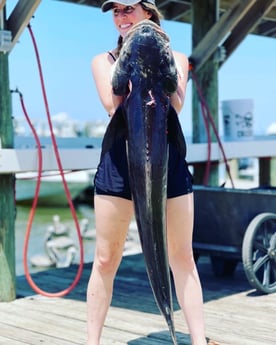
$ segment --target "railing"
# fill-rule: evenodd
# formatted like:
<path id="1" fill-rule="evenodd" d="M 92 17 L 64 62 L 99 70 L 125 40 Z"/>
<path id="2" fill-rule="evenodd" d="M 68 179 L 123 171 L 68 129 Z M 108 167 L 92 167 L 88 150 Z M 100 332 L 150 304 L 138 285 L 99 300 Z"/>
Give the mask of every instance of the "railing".
<path id="1" fill-rule="evenodd" d="M 92 169 L 96 168 L 100 158 L 100 144 L 97 148 L 93 143 L 92 139 L 88 138 L 60 138 L 58 141 L 59 151 L 62 163 L 64 169 L 69 170 L 79 170 Z M 17 147 L 13 149 L 0 149 L 0 173 L 14 173 L 32 171 L 37 171 L 37 151 L 33 143 L 27 138 L 24 145 L 24 139 L 21 148 Z M 256 137 L 253 141 L 228 142 L 224 142 L 223 145 L 227 159 L 237 159 L 247 157 L 263 158 L 268 157 L 276 157 L 276 136 L 268 137 Z M 187 162 L 192 165 L 201 162 L 205 162 L 207 158 L 207 144 L 188 144 L 187 153 Z M 55 155 L 50 143 L 50 139 L 44 139 L 44 143 L 42 142 L 43 161 L 43 171 L 57 170 Z M 211 143 L 211 160 L 219 162 L 223 160 L 223 156 L 217 143 Z"/>

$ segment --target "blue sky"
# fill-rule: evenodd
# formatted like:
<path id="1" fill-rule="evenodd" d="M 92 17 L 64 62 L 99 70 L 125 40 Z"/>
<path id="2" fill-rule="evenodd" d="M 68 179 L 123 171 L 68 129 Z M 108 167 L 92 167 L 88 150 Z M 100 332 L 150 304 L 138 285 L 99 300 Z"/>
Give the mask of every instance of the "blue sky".
<path id="1" fill-rule="evenodd" d="M 116 45 L 117 35 L 110 13 L 102 14 L 101 9 L 51 0 L 46 0 L 40 4 L 31 23 L 40 54 L 51 115 L 63 112 L 68 113 L 71 118 L 82 121 L 107 120 L 107 115 L 98 99 L 90 68 L 91 59 L 97 54 L 111 49 Z M 259 134 L 264 134 L 267 128 L 272 122 L 276 122 L 276 39 L 249 35 L 222 67 L 219 73 L 219 104 L 221 108 L 221 101 L 231 99 L 253 99 L 254 105 L 254 133 Z M 10 85 L 11 89 L 18 87 L 23 94 L 27 110 L 32 119 L 46 118 L 34 52 L 29 33 L 26 29 L 10 54 Z M 191 25 L 164 21 L 162 25 L 171 38 L 172 49 L 184 52 L 188 57 L 191 53 Z M 181 123 L 185 134 L 191 134 L 191 81 L 187 88 L 186 103 L 180 115 Z M 13 116 L 22 118 L 22 111 L 17 97 L 13 95 Z M 12 8 L 14 0 L 7 0 L 8 10 Z"/>

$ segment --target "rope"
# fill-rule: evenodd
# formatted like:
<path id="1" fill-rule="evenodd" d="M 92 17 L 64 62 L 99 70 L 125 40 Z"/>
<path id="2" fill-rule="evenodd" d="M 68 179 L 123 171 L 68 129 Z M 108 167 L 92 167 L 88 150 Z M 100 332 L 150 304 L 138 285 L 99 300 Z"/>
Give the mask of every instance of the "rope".
<path id="1" fill-rule="evenodd" d="M 29 271 L 27 259 L 28 253 L 28 248 L 32 225 L 37 206 L 40 188 L 42 172 L 42 150 L 39 138 L 34 127 L 31 122 L 25 107 L 22 93 L 17 90 L 13 91 L 19 93 L 20 101 L 25 116 L 34 136 L 38 151 L 38 177 L 32 207 L 29 215 L 26 232 L 23 251 L 23 261 L 26 278 L 32 289 L 39 294 L 48 297 L 62 297 L 71 292 L 78 283 L 81 277 L 83 269 L 84 256 L 81 232 L 80 229 L 76 213 L 65 177 L 59 153 L 51 119 L 45 86 L 41 64 L 38 50 L 34 35 L 31 28 L 30 24 L 28 24 L 29 33 L 30 33 L 34 48 L 39 71 L 39 75 L 42 89 L 43 98 L 45 106 L 47 118 L 50 130 L 51 138 L 56 159 L 58 167 L 62 180 L 66 196 L 72 215 L 75 225 L 78 237 L 78 241 L 80 246 L 80 263 L 75 278 L 69 287 L 61 291 L 52 293 L 45 291 L 38 287 L 32 278 Z"/>
<path id="2" fill-rule="evenodd" d="M 209 121 L 216 137 L 220 150 L 222 154 L 227 173 L 231 182 L 232 188 L 234 188 L 234 184 L 231 173 L 230 168 L 224 149 L 223 145 L 221 140 L 215 123 L 213 117 L 211 113 L 200 86 L 199 82 L 191 64 L 190 63 L 189 68 L 190 74 L 192 79 L 195 84 L 199 96 L 201 107 L 202 113 L 207 134 L 208 142 L 208 155 L 206 167 L 203 184 L 207 185 L 209 177 L 211 161 L 210 156 L 211 158 L 211 143 L 210 128 L 208 123 Z"/>

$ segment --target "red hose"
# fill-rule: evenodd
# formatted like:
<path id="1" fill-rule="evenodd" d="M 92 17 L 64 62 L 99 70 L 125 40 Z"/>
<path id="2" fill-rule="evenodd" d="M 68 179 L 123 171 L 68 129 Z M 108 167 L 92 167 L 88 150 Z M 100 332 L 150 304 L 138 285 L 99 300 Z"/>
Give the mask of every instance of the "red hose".
<path id="1" fill-rule="evenodd" d="M 202 102 L 201 103 L 201 110 L 204 122 L 205 127 L 207 134 L 207 159 L 205 171 L 203 181 L 203 185 L 207 186 L 208 184 L 210 174 L 211 164 L 211 140 L 210 127 L 208 123 L 208 116 L 206 112 L 206 108 L 204 106 Z"/>
<path id="2" fill-rule="evenodd" d="M 189 66 L 189 70 L 191 74 L 192 80 L 194 81 L 199 97 L 201 105 L 202 113 L 204 120 L 205 126 L 207 131 L 208 141 L 208 156 L 206 169 L 204 179 L 204 184 L 208 184 L 207 183 L 209 176 L 210 167 L 211 161 L 210 159 L 211 155 L 211 144 L 210 129 L 208 125 L 208 121 L 209 121 L 212 127 L 218 143 L 220 150 L 222 154 L 227 173 L 229 177 L 232 187 L 233 189 L 234 187 L 234 183 L 232 178 L 230 169 L 224 149 L 217 129 L 212 115 L 210 111 L 207 103 L 204 97 L 197 78 L 191 64 Z"/>
<path id="3" fill-rule="evenodd" d="M 23 111 L 35 138 L 38 150 L 38 177 L 33 204 L 29 216 L 27 226 L 23 252 L 23 261 L 26 278 L 32 289 L 39 294 L 48 297 L 62 297 L 71 292 L 78 283 L 81 277 L 83 269 L 84 256 L 81 232 L 75 209 L 73 204 L 68 186 L 65 177 L 55 137 L 51 120 L 45 87 L 41 65 L 37 45 L 29 23 L 28 27 L 32 40 L 34 46 L 38 67 L 46 113 L 50 130 L 53 147 L 58 167 L 62 180 L 66 196 L 73 218 L 76 227 L 80 249 L 80 263 L 74 280 L 69 287 L 61 291 L 53 293 L 45 291 L 38 287 L 32 278 L 29 271 L 27 259 L 29 241 L 31 232 L 32 225 L 37 205 L 39 195 L 42 170 L 42 151 L 39 138 L 28 116 L 24 103 L 22 94 L 20 92 L 20 99 Z"/>

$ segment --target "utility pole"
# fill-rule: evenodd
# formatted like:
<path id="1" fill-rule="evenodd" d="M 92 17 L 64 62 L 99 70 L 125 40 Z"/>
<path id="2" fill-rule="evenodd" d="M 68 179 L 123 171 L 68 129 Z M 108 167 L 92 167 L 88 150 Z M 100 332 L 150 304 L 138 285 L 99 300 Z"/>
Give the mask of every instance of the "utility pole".
<path id="1" fill-rule="evenodd" d="M 16 296 L 16 284 L 15 261 L 15 214 L 16 210 L 15 203 L 15 179 L 14 174 L 8 173 L 10 174 L 0 174 L 0 302 L 5 302 L 14 300 Z M 8 53 L 2 49 L 0 44 L 0 157 L 1 155 L 1 148 L 13 148 L 13 128 L 11 112 L 11 99 L 9 83 L 9 76 Z M 0 10 L 0 35 L 6 28 L 5 7 Z"/>
<path id="2" fill-rule="evenodd" d="M 194 49 L 198 44 L 217 21 L 219 13 L 219 0 L 210 0 L 206 1 L 196 0 L 192 0 L 192 44 Z M 219 64 L 215 59 L 213 54 L 196 73 L 198 82 L 206 102 L 213 117 L 215 124 L 218 125 L 218 76 Z M 195 85 L 193 85 L 193 143 L 207 143 L 207 135 L 201 109 L 199 96 Z M 202 184 L 204 178 L 206 163 L 199 163 L 194 168 L 194 184 Z M 209 180 L 209 185 L 214 186 L 218 186 L 218 166 L 211 166 Z M 215 136 L 211 129 L 210 132 L 212 141 L 215 141 Z M 210 123 L 207 125 L 211 128 Z"/>

